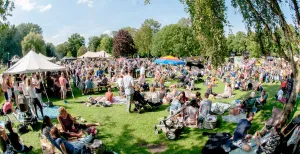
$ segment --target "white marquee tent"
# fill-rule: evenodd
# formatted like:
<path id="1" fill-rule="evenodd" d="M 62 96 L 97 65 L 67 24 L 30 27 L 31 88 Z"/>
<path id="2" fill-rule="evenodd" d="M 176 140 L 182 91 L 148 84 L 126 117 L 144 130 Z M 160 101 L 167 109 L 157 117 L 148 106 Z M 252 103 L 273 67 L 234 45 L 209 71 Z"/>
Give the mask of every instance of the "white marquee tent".
<path id="1" fill-rule="evenodd" d="M 55 59 L 55 57 L 48 57 L 40 53 L 38 55 L 43 58 L 49 61 L 51 61 Z"/>
<path id="2" fill-rule="evenodd" d="M 29 73 L 40 72 L 53 71 L 57 71 L 66 70 L 66 68 L 62 66 L 57 65 L 51 62 L 50 62 L 43 58 L 41 58 L 41 56 L 33 51 L 31 51 L 21 59 L 15 64 L 3 73 L 6 74 L 14 74 Z"/>
<path id="3" fill-rule="evenodd" d="M 94 52 L 87 51 L 89 52 L 87 52 L 83 55 L 77 58 L 83 59 L 81 58 L 108 58 L 112 56 L 104 51 Z"/>

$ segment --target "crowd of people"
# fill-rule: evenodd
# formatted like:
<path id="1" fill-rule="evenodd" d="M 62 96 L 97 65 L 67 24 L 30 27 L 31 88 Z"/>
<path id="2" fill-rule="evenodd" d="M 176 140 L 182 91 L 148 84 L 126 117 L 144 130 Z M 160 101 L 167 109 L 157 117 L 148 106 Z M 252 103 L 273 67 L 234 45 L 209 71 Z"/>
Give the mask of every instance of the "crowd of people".
<path id="1" fill-rule="evenodd" d="M 82 95 L 87 95 L 100 91 L 107 90 L 103 98 L 88 98 L 90 102 L 105 101 L 114 103 L 114 95 L 111 89 L 116 88 L 120 97 L 126 98 L 126 112 L 130 113 L 134 111 L 131 106 L 134 102 L 135 93 L 139 93 L 142 98 L 155 104 L 165 104 L 170 105 L 169 110 L 171 115 L 182 107 L 186 107 L 181 116 L 184 117 L 185 125 L 189 126 L 192 125 L 203 130 L 203 124 L 206 117 L 211 114 L 212 100 L 221 98 L 225 99 L 234 97 L 234 91 L 238 90 L 245 91 L 253 91 L 245 104 L 241 104 L 239 110 L 245 111 L 245 106 L 264 106 L 267 102 L 268 95 L 263 86 L 264 83 L 280 83 L 281 85 L 275 98 L 280 101 L 287 102 L 291 95 L 294 86 L 300 87 L 294 84 L 294 78 L 291 67 L 287 62 L 279 60 L 267 61 L 257 65 L 254 60 L 249 59 L 245 59 L 243 64 L 236 66 L 234 63 L 228 62 L 214 70 L 209 63 L 203 68 L 181 66 L 159 65 L 148 59 L 141 59 L 121 60 L 113 59 L 105 61 L 91 60 L 84 59 L 62 63 L 68 70 L 60 72 L 32 73 L 31 75 L 23 74 L 2 76 L 2 89 L 6 101 L 2 108 L 2 114 L 4 115 L 16 112 L 13 106 L 14 104 L 19 107 L 20 102 L 19 96 L 25 97 L 28 102 L 32 114 L 39 119 L 43 119 L 42 131 L 41 132 L 53 145 L 51 153 L 56 148 L 63 153 L 78 153 L 85 150 L 85 144 L 91 142 L 97 132 L 95 126 L 99 126 L 99 123 L 90 124 L 86 123 L 78 123 L 75 118 L 62 107 L 59 108 L 59 115 L 57 118 L 61 128 L 55 127 L 48 116 L 44 116 L 42 107 L 46 106 L 42 98 L 45 93 L 52 97 L 59 96 L 66 104 L 69 93 L 72 93 L 72 88 L 77 88 L 81 91 Z M 247 118 L 240 121 L 237 126 L 232 139 L 232 144 L 224 145 L 224 151 L 230 151 L 230 147 L 233 145 L 249 152 L 252 146 L 248 144 L 248 140 L 253 137 L 246 132 L 251 128 L 251 123 L 256 112 L 258 112 L 257 108 L 252 107 L 251 110 L 246 110 Z M 261 133 L 256 133 L 255 138 L 257 139 L 258 153 L 273 153 L 280 142 L 280 129 L 283 127 L 277 122 L 272 129 L 267 131 L 271 132 L 270 139 L 264 143 L 260 143 Z M 9 133 L 7 134 L 3 127 L 1 138 L 5 143 L 12 145 L 13 149 L 18 152 L 27 152 L 31 150 L 31 146 L 28 147 L 17 141 L 18 134 L 13 131 L 11 127 L 11 123 L 8 122 L 5 126 Z M 202 95 L 199 91 L 194 94 L 190 91 L 198 91 L 194 84 L 201 81 L 207 87 L 206 92 Z M 62 138 L 78 137 L 79 138 L 83 137 L 86 129 L 88 129 L 88 135 L 79 141 L 74 143 L 70 143 Z M 214 87 L 218 86 L 219 81 L 225 83 L 224 92 L 219 94 L 213 92 Z M 167 86 L 172 80 L 178 80 L 178 83 Z M 38 117 L 38 109 L 43 117 Z M 259 93 L 257 97 L 255 91 Z"/>

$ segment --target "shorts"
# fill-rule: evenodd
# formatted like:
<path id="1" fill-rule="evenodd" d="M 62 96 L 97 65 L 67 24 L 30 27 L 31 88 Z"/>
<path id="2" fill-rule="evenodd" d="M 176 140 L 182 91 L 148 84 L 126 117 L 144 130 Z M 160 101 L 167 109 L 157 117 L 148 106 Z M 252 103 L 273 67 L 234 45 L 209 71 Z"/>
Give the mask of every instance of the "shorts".
<path id="1" fill-rule="evenodd" d="M 244 145 L 245 144 L 241 138 L 240 140 L 231 142 L 234 144 L 232 145 L 234 145 L 241 149 L 242 149 L 242 148 Z"/>
<path id="2" fill-rule="evenodd" d="M 61 86 L 61 91 L 64 97 L 65 95 L 66 97 L 67 89 L 63 87 L 62 88 Z"/>

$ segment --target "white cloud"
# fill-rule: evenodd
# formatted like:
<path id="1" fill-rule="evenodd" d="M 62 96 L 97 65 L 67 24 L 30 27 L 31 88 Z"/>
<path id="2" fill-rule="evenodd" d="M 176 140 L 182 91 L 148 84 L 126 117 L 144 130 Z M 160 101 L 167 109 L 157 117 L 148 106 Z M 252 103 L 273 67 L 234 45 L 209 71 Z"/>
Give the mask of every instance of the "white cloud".
<path id="1" fill-rule="evenodd" d="M 78 0 L 77 3 L 78 4 L 87 4 L 88 6 L 88 7 L 92 8 L 93 6 L 93 2 L 94 4 L 93 0 Z"/>
<path id="2" fill-rule="evenodd" d="M 39 12 L 44 12 L 51 9 L 52 7 L 52 5 L 50 4 L 48 4 L 44 6 L 40 5 L 42 6 L 38 6 L 36 2 L 35 1 L 37 0 L 15 0 L 15 3 L 16 7 L 20 7 L 22 9 L 20 10 L 26 11 L 28 12 L 34 10 L 34 9 L 38 9 L 41 11 Z"/>
<path id="3" fill-rule="evenodd" d="M 27 11 L 27 12 L 32 10 L 36 8 L 36 2 L 31 2 L 31 0 L 15 0 L 16 7 L 17 6 L 21 7 L 22 10 Z"/>
<path id="4" fill-rule="evenodd" d="M 57 38 L 61 35 L 58 34 L 55 35 L 50 38 L 55 39 Z"/>
<path id="5" fill-rule="evenodd" d="M 40 12 L 44 12 L 49 10 L 53 7 L 51 6 L 53 5 L 49 4 L 45 6 L 40 6 Z"/>

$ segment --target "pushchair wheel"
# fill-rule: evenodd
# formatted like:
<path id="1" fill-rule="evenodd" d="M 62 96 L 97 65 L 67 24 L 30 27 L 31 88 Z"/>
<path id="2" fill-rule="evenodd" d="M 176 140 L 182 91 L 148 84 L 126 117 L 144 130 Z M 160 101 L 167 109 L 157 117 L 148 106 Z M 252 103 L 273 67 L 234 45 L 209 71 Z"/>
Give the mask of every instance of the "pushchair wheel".
<path id="1" fill-rule="evenodd" d="M 175 140 L 177 137 L 176 133 L 172 131 L 168 131 L 166 134 L 166 137 L 170 140 Z"/>
<path id="2" fill-rule="evenodd" d="M 154 128 L 155 134 L 160 134 L 160 131 L 157 127 L 156 125 Z"/>

